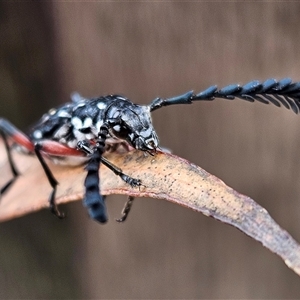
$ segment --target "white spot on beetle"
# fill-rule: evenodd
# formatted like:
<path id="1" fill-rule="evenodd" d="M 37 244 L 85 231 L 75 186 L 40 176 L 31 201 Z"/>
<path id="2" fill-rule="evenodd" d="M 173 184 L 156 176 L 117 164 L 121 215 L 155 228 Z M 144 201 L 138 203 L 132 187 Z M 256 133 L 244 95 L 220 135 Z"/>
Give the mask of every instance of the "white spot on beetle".
<path id="1" fill-rule="evenodd" d="M 42 122 L 45 122 L 49 120 L 50 116 L 49 114 L 44 114 L 42 117 Z"/>
<path id="2" fill-rule="evenodd" d="M 117 132 L 120 132 L 121 128 L 121 126 L 120 125 L 116 125 L 112 128 Z"/>
<path id="3" fill-rule="evenodd" d="M 58 141 L 63 144 L 67 144 L 67 142 L 65 138 L 62 138 Z"/>
<path id="4" fill-rule="evenodd" d="M 144 130 L 140 133 L 142 137 L 143 136 L 145 139 L 150 138 L 151 138 L 153 129 L 151 127 L 147 128 L 146 130 Z"/>
<path id="5" fill-rule="evenodd" d="M 33 137 L 36 139 L 41 139 L 43 136 L 42 132 L 39 130 L 35 130 L 33 133 Z"/>
<path id="6" fill-rule="evenodd" d="M 64 110 L 60 110 L 59 112 L 58 110 L 57 116 L 60 117 L 65 117 L 70 118 L 71 116 L 68 112 Z"/>
<path id="7" fill-rule="evenodd" d="M 118 118 L 120 115 L 120 111 L 117 110 L 113 115 L 113 118 Z"/>
<path id="8" fill-rule="evenodd" d="M 68 141 L 67 146 L 68 144 L 68 147 L 72 148 L 76 148 L 77 146 L 77 140 L 70 140 L 72 141 Z"/>
<path id="9" fill-rule="evenodd" d="M 54 138 L 60 138 L 66 135 L 69 129 L 69 125 L 65 124 L 63 126 L 58 129 L 55 133 Z"/>
<path id="10" fill-rule="evenodd" d="M 81 101 L 75 105 L 72 110 L 73 112 L 77 110 L 78 108 L 86 106 L 86 101 Z"/>
<path id="11" fill-rule="evenodd" d="M 71 124 L 73 125 L 75 129 L 81 129 L 83 126 L 81 119 L 77 117 L 73 117 L 71 120 Z"/>
<path id="12" fill-rule="evenodd" d="M 125 97 L 121 96 L 117 96 L 116 98 L 120 100 L 127 100 Z"/>
<path id="13" fill-rule="evenodd" d="M 91 133 L 89 133 L 85 135 L 86 139 L 91 140 L 95 138 L 95 135 Z"/>
<path id="14" fill-rule="evenodd" d="M 88 117 L 84 120 L 83 124 L 83 128 L 88 128 L 92 126 L 93 122 L 91 118 Z"/>
<path id="15" fill-rule="evenodd" d="M 73 110 L 77 109 L 77 108 L 85 106 L 87 104 L 83 101 L 79 103 L 78 103 L 74 109 Z"/>
<path id="16" fill-rule="evenodd" d="M 86 135 L 83 133 L 75 129 L 74 128 L 73 133 L 77 140 L 78 141 L 86 139 Z"/>
<path id="17" fill-rule="evenodd" d="M 57 111 L 57 110 L 53 108 L 51 109 L 50 109 L 48 113 L 50 114 L 48 115 L 54 115 Z"/>
<path id="18" fill-rule="evenodd" d="M 98 102 L 100 103 L 97 103 L 97 107 L 101 110 L 106 108 L 106 104 L 102 102 Z"/>
<path id="19" fill-rule="evenodd" d="M 144 111 L 144 112 L 149 114 L 150 116 L 150 106 L 142 106 L 142 108 Z"/>

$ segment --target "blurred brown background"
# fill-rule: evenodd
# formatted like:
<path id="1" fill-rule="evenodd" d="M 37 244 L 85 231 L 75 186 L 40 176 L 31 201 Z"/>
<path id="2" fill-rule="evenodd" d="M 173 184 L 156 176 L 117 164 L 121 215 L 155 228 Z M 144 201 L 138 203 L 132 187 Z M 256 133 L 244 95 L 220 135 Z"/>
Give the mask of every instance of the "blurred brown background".
<path id="1" fill-rule="evenodd" d="M 276 2 L 255 3 L 147 2 L 62 2 L 16 3 L 0 2 L 0 113 L 22 129 L 26 128 L 50 108 L 68 100 L 71 91 L 77 91 L 86 97 L 110 93 L 122 93 L 138 103 L 148 103 L 157 96 L 174 96 L 192 89 L 199 91 L 215 83 L 220 87 L 232 83 L 245 83 L 252 79 L 282 78 L 288 76 L 300 81 L 300 44 L 299 21 L 300 3 Z M 123 226 L 114 222 L 123 207 L 125 197 L 110 197 L 107 202 L 111 221 L 103 227 L 89 219 L 81 203 L 71 204 L 64 208 L 68 213 L 68 220 L 58 222 L 47 210 L 0 225 L 0 298 L 186 298 L 300 298 L 300 280 L 279 258 L 234 228 L 173 204 L 151 199 L 137 200 L 128 220 Z M 233 101 L 217 100 L 213 102 L 196 103 L 192 106 L 180 106 L 161 109 L 152 115 L 163 146 L 169 147 L 175 153 L 195 163 L 223 180 L 234 189 L 251 197 L 267 209 L 278 223 L 300 242 L 300 164 L 299 160 L 300 138 L 299 132 L 300 118 L 289 111 L 258 103 L 250 104 L 239 100 Z"/>

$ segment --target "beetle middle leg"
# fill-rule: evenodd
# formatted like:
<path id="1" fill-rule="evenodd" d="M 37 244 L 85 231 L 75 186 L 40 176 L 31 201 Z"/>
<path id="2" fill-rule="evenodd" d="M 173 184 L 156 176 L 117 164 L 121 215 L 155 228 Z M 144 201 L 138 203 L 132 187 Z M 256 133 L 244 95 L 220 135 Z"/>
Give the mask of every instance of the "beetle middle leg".
<path id="1" fill-rule="evenodd" d="M 108 160 L 105 157 L 101 156 L 101 162 L 118 176 L 126 183 L 133 187 L 141 186 L 141 180 L 133 178 L 130 176 L 123 173 L 122 169 L 119 168 L 113 164 Z M 84 140 L 85 141 L 79 141 L 77 145 L 77 148 L 82 151 L 89 155 L 92 155 L 93 151 L 93 149 L 88 141 Z"/>

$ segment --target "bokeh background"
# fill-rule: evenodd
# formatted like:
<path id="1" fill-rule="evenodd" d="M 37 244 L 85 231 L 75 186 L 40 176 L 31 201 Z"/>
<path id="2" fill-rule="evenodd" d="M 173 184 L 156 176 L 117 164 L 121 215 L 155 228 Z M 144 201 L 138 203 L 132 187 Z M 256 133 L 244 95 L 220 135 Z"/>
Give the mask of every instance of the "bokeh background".
<path id="1" fill-rule="evenodd" d="M 299 2 L 180 2 L 115 2 L 81 2 L 75 1 L 19 2 L 1 1 L 0 7 L 0 114 L 24 130 L 50 108 L 68 100 L 71 92 L 76 91 L 87 97 L 111 93 L 122 93 L 138 103 L 148 103 L 157 96 L 165 97 L 174 96 L 192 89 L 199 91 L 215 84 L 221 87 L 231 83 L 244 83 L 256 79 L 291 77 L 300 81 L 300 59 Z M 28 298 L 110 298 L 300 298 L 300 279 L 276 256 L 236 229 L 174 204 L 152 199 L 137 199 L 127 222 L 121 225 L 113 221 L 118 217 L 125 201 L 125 197 L 110 197 L 107 202 L 111 221 L 104 227 L 90 220 L 80 202 L 67 205 L 68 218 L 60 222 L 45 210 L 0 225 L 0 299 Z M 290 111 L 259 103 L 250 104 L 239 100 L 231 101 L 217 100 L 212 102 L 165 108 L 154 113 L 153 118 L 162 145 L 219 177 L 236 190 L 250 196 L 267 209 L 278 223 L 300 242 L 300 164 L 299 160 L 300 138 L 299 132 L 300 118 Z"/>

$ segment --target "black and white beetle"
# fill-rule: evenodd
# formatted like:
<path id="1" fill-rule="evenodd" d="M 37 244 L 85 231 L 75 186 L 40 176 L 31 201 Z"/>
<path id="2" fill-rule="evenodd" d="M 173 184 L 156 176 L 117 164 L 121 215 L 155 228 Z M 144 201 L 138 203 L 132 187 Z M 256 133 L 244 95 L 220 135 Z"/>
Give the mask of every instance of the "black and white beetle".
<path id="1" fill-rule="evenodd" d="M 4 141 L 10 166 L 14 177 L 1 188 L 1 195 L 5 193 L 17 178 L 19 174 L 11 155 L 11 148 L 15 146 L 24 153 L 35 154 L 38 158 L 52 188 L 49 200 L 51 211 L 59 218 L 65 217 L 58 209 L 55 202 L 55 194 L 58 183 L 49 168 L 44 158 L 45 156 L 57 163 L 69 165 L 86 163 L 87 175 L 85 181 L 85 192 L 83 204 L 87 207 L 90 217 L 102 223 L 107 221 L 105 200 L 99 189 L 99 168 L 101 162 L 132 187 L 141 187 L 141 181 L 124 174 L 121 169 L 115 166 L 103 157 L 103 153 L 107 151 L 117 151 L 121 148 L 127 152 L 132 148 L 154 155 L 159 143 L 157 135 L 153 127 L 150 112 L 165 106 L 179 104 L 190 104 L 194 101 L 207 100 L 212 100 L 216 98 L 233 99 L 238 98 L 252 102 L 256 100 L 266 104 L 271 103 L 279 107 L 281 105 L 298 113 L 300 109 L 300 82 L 293 83 L 291 79 L 286 78 L 279 81 L 269 79 L 262 83 L 258 81 L 252 81 L 242 86 L 236 84 L 230 85 L 218 90 L 217 86 L 212 86 L 196 95 L 191 91 L 179 96 L 164 99 L 156 98 L 147 106 L 138 105 L 131 102 L 128 98 L 117 95 L 111 95 L 88 99 L 83 98 L 77 94 L 72 95 L 72 102 L 64 104 L 56 109 L 52 109 L 46 114 L 41 119 L 32 129 L 29 135 L 25 135 L 5 119 L 0 118 L 0 133 Z M 129 197 L 124 209 L 122 217 L 118 221 L 122 222 L 127 218 L 134 197 Z"/>

